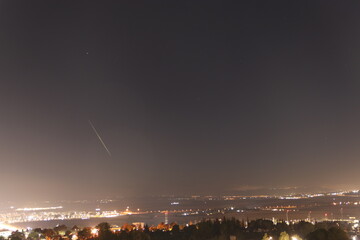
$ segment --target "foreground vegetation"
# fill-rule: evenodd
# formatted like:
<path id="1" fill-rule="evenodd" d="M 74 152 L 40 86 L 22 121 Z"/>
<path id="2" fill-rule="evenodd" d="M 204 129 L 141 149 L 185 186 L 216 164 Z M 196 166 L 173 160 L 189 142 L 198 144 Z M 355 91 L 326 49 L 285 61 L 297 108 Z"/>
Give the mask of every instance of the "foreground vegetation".
<path id="1" fill-rule="evenodd" d="M 13 232 L 9 239 L 14 240 L 30 240 L 51 239 L 60 240 L 64 239 L 95 240 L 227 240 L 231 239 L 242 240 L 335 240 L 350 240 L 348 233 L 352 231 L 351 225 L 343 222 L 321 222 L 313 224 L 304 221 L 289 225 L 284 222 L 279 222 L 276 224 L 269 220 L 260 219 L 252 221 L 247 224 L 245 222 L 234 219 L 225 219 L 218 220 L 205 220 L 197 224 L 182 226 L 175 224 L 166 225 L 161 223 L 156 227 L 146 227 L 138 229 L 133 225 L 125 225 L 115 231 L 107 222 L 101 223 L 94 228 L 87 227 L 80 229 L 75 226 L 70 229 L 63 225 L 58 226 L 53 229 L 34 229 L 30 232 L 26 233 L 22 232 Z"/>

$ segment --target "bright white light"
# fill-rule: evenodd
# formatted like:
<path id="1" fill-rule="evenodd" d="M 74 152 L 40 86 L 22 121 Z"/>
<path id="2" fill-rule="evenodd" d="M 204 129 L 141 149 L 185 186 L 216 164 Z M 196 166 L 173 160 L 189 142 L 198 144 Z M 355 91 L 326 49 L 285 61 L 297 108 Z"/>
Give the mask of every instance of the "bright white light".
<path id="1" fill-rule="evenodd" d="M 0 223 L 0 228 L 3 229 L 7 229 L 13 231 L 19 230 L 19 229 L 13 226 L 5 224 L 6 223 Z"/>
<path id="2" fill-rule="evenodd" d="M 64 207 L 60 206 L 55 206 L 57 207 L 53 207 L 37 208 L 19 208 L 15 210 L 17 211 L 35 211 L 46 210 L 50 210 L 61 209 Z"/>

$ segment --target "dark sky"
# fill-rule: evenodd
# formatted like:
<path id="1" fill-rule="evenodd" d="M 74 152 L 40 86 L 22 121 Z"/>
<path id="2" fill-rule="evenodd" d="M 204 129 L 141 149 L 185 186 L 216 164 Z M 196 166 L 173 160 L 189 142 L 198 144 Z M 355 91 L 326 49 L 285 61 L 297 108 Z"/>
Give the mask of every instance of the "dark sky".
<path id="1" fill-rule="evenodd" d="M 360 1 L 316 1 L 192 1 L 21 1 L 0 1 L 0 191 L 3 199 L 24 199 L 75 198 L 161 194 L 213 194 L 232 191 L 246 187 L 262 187 L 315 185 L 339 186 L 360 186 L 360 69 Z M 112 153 L 110 158 L 89 124 L 90 119 Z"/>

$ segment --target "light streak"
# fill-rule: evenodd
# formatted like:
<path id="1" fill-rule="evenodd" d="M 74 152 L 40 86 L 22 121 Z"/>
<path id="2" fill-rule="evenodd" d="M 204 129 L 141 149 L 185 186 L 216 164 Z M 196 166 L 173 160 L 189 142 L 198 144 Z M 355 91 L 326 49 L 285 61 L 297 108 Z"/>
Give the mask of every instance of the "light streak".
<path id="1" fill-rule="evenodd" d="M 99 140 L 100 141 L 104 148 L 107 152 L 110 157 L 111 157 L 111 153 L 104 142 L 96 129 L 90 120 L 89 119 L 89 123 L 92 128 L 94 132 L 97 136 Z"/>

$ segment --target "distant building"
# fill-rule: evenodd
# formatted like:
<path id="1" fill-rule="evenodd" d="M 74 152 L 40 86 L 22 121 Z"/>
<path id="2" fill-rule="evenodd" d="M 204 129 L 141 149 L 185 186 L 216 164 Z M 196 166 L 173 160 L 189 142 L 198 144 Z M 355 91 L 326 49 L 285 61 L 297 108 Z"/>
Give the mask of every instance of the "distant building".
<path id="1" fill-rule="evenodd" d="M 164 215 L 165 213 L 165 219 L 164 223 L 167 224 L 168 224 L 168 213 L 170 212 L 166 211 L 165 211 Z"/>
<path id="2" fill-rule="evenodd" d="M 145 225 L 145 223 L 143 222 L 135 222 L 131 224 L 135 226 L 137 230 L 142 229 L 144 229 Z"/>
<path id="3" fill-rule="evenodd" d="M 1 230 L 0 231 L 0 236 L 5 237 L 3 238 L 8 238 L 12 233 L 12 231 L 11 230 L 3 229 Z"/>

